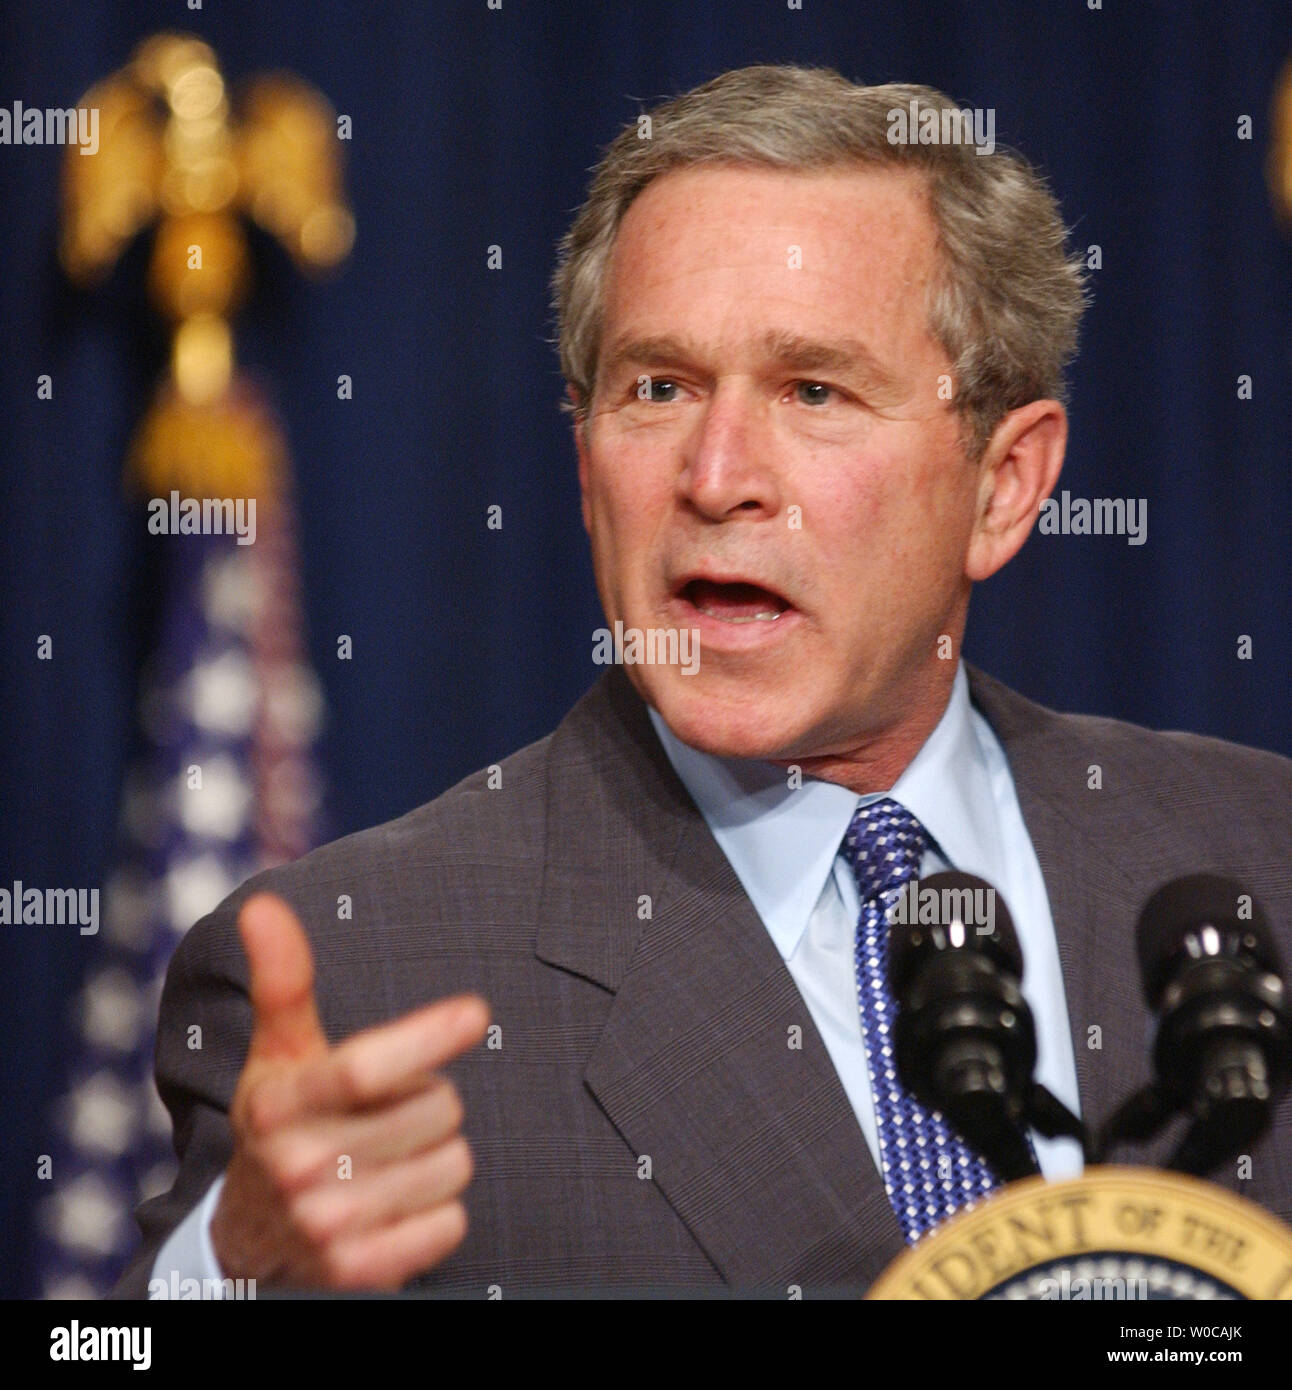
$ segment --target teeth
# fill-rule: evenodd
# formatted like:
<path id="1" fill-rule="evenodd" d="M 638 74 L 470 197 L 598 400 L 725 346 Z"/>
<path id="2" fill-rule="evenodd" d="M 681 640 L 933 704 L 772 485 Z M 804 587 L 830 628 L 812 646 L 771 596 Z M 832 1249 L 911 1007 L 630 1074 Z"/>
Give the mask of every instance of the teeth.
<path id="1" fill-rule="evenodd" d="M 759 622 L 776 621 L 781 615 L 780 611 L 764 611 L 751 615 L 731 616 L 701 605 L 698 610 L 709 616 L 728 622 L 740 624 L 758 621 Z"/>

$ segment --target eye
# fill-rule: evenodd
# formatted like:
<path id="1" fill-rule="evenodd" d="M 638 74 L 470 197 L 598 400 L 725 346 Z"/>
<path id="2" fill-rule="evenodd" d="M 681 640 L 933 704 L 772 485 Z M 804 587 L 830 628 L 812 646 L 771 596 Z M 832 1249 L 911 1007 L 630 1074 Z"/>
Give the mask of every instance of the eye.
<path id="1" fill-rule="evenodd" d="M 830 397 L 838 394 L 835 388 L 827 384 L 814 381 L 801 381 L 796 384 L 797 396 L 801 403 L 811 406 L 818 406 L 827 404 Z"/>
<path id="2" fill-rule="evenodd" d="M 645 399 L 657 403 L 667 403 L 673 401 L 678 388 L 677 383 L 669 378 L 648 378 L 649 385 Z M 641 398 L 641 383 L 634 387 L 635 393 Z"/>

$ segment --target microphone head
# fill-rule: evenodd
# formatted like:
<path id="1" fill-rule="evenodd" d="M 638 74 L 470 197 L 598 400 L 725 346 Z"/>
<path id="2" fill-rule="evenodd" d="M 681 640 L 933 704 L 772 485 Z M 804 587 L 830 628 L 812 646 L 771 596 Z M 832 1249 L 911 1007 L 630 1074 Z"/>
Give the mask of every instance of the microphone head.
<path id="1" fill-rule="evenodd" d="M 895 1000 L 901 1002 L 921 965 L 950 952 L 964 951 L 983 955 L 1016 981 L 1023 975 L 1022 955 L 1010 913 L 1001 895 L 985 879 L 953 869 L 908 882 L 888 910 L 889 932 L 889 983 Z"/>
<path id="2" fill-rule="evenodd" d="M 1137 927 L 1137 950 L 1147 1003 L 1155 1012 L 1159 1010 L 1168 984 L 1181 967 L 1195 961 L 1224 958 L 1276 975 L 1281 971 L 1280 959 L 1260 903 L 1235 880 L 1218 874 L 1204 873 L 1185 876 L 1167 882 L 1154 892 L 1141 912 Z"/>

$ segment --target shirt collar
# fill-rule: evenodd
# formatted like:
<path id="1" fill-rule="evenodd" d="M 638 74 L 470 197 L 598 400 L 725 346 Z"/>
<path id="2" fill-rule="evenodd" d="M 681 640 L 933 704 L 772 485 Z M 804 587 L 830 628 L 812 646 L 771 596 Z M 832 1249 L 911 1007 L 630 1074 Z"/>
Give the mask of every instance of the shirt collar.
<path id="1" fill-rule="evenodd" d="M 789 789 L 787 770 L 765 761 L 718 758 L 682 743 L 652 707 L 649 715 L 672 766 L 696 804 L 785 960 L 792 956 L 831 873 L 843 836 L 858 806 L 890 795 L 921 821 L 950 865 L 999 883 L 1001 874 L 990 767 L 982 736 L 988 727 L 972 710 L 963 663 L 958 667 L 946 709 L 932 733 L 891 789 L 861 796 L 836 784 L 806 778 L 799 789 Z"/>

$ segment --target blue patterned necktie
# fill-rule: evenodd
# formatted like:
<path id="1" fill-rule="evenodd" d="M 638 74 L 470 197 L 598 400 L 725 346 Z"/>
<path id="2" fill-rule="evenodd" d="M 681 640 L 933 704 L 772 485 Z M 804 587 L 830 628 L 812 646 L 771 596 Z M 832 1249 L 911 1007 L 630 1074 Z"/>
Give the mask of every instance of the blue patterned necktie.
<path id="1" fill-rule="evenodd" d="M 920 822 L 898 802 L 886 797 L 856 811 L 840 849 L 856 876 L 861 902 L 856 945 L 858 997 L 876 1117 L 882 1173 L 888 1195 L 908 1242 L 912 1244 L 958 1209 L 978 1201 L 1000 1185 L 983 1160 L 965 1144 L 938 1111 L 926 1109 L 904 1086 L 898 1075 L 893 1032 L 896 1010 L 888 983 L 888 923 L 885 914 L 904 885 L 916 876 L 930 839 Z"/>

